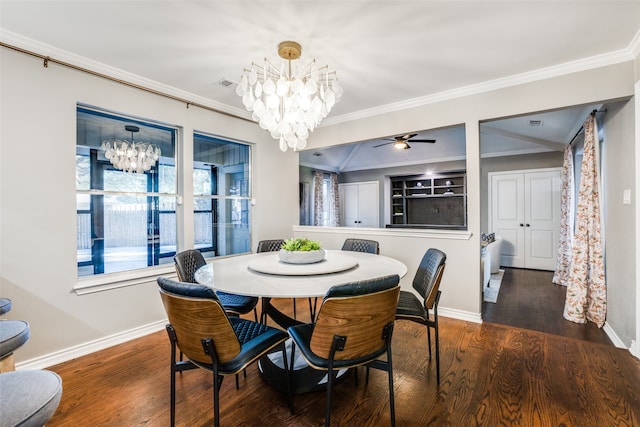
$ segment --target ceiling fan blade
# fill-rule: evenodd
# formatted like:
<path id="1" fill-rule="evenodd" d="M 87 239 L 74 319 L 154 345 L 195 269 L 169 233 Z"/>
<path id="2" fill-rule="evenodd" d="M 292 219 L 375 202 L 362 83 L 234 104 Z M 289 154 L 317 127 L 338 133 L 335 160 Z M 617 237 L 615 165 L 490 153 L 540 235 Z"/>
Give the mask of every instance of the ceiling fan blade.
<path id="1" fill-rule="evenodd" d="M 410 134 L 407 134 L 400 136 L 395 137 L 396 140 L 407 140 L 412 138 L 418 135 L 416 134 L 418 133 L 414 133 Z"/>
<path id="2" fill-rule="evenodd" d="M 413 144 L 413 142 L 426 143 L 434 143 L 437 141 L 434 139 L 412 139 L 410 140 Z"/>
<path id="3" fill-rule="evenodd" d="M 372 148 L 376 148 L 382 146 L 391 144 L 395 143 L 395 140 L 390 142 L 380 144 L 372 147 Z"/>

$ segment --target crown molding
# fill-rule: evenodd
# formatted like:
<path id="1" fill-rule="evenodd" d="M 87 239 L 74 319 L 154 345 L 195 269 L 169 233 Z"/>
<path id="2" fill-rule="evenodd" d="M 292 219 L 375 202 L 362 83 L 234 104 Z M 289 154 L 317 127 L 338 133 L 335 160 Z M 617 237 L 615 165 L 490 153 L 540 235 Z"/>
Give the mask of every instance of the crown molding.
<path id="1" fill-rule="evenodd" d="M 253 122 L 251 115 L 248 111 L 217 102 L 211 99 L 178 89 L 172 86 L 160 83 L 106 64 L 83 57 L 41 42 L 20 35 L 0 28 L 0 42 L 39 55 L 50 58 L 51 61 L 58 61 L 112 78 L 146 88 L 168 96 L 183 99 L 188 103 L 201 105 L 240 118 Z"/>
<path id="2" fill-rule="evenodd" d="M 634 60 L 640 52 L 640 32 L 639 30 L 626 48 L 557 65 L 530 71 L 502 78 L 492 80 L 407 100 L 337 116 L 325 118 L 319 127 L 331 126 L 342 123 L 384 114 L 391 113 L 464 97 L 506 88 L 570 74 Z"/>

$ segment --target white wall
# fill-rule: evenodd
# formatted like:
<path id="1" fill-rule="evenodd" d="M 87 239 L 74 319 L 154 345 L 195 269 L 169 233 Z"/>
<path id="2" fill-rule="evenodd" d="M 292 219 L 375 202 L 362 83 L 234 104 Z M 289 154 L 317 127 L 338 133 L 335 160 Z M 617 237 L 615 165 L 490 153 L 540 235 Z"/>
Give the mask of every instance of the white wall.
<path id="1" fill-rule="evenodd" d="M 255 124 L 215 113 L 125 86 L 51 63 L 44 69 L 41 60 L 3 48 L 0 52 L 2 95 L 1 99 L 0 220 L 0 295 L 13 299 L 13 309 L 4 318 L 28 320 L 32 338 L 14 354 L 18 363 L 133 331 L 162 328 L 165 316 L 154 281 L 78 297 L 72 289 L 76 284 L 76 215 L 75 192 L 76 104 L 80 102 L 127 114 L 161 121 L 182 127 L 186 144 L 183 161 L 189 165 L 193 129 L 257 144 L 253 153 L 257 163 L 253 171 L 256 205 L 252 212 L 255 230 L 254 241 L 273 232 L 290 233 L 291 226 L 297 223 L 297 154 L 279 152 L 278 143 Z M 188 209 L 194 205 L 188 193 L 185 197 L 185 222 L 192 223 Z M 192 233 L 186 240 L 186 245 L 193 241 Z"/>
<path id="2" fill-rule="evenodd" d="M 72 290 L 76 282 L 75 232 L 75 115 L 78 102 L 178 125 L 189 136 L 194 129 L 235 139 L 256 143 L 254 177 L 255 198 L 253 248 L 260 239 L 292 235 L 292 226 L 298 222 L 298 169 L 296 153 L 280 153 L 276 143 L 258 126 L 127 87 L 50 63 L 48 68 L 43 68 L 41 60 L 2 48 L 0 52 L 1 75 L 0 188 L 0 295 L 13 299 L 14 309 L 4 317 L 29 320 L 31 327 L 32 339 L 16 353 L 16 361 L 20 363 L 89 344 L 132 331 L 162 327 L 164 315 L 154 281 L 79 297 Z M 427 247 L 441 247 L 448 255 L 448 266 L 443 281 L 442 309 L 451 316 L 479 320 L 481 300 L 479 248 L 481 192 L 480 183 L 479 124 L 483 120 L 632 96 L 634 76 L 633 63 L 621 63 L 596 69 L 440 102 L 369 118 L 317 128 L 310 142 L 310 148 L 350 142 L 388 135 L 466 123 L 469 234 L 438 236 L 430 232 L 402 234 L 375 229 L 383 253 L 405 261 L 410 271 L 403 284 L 412 279 L 414 270 Z M 330 228 L 320 238 L 331 248 L 340 247 L 347 231 Z M 620 310 L 622 316 L 633 317 L 625 308 L 610 305 L 609 310 Z M 186 197 L 184 211 L 185 219 L 192 204 Z M 185 145 L 183 162 L 188 163 L 189 148 Z M 628 126 L 630 121 L 624 114 L 620 125 Z M 296 235 L 309 231 L 296 229 Z M 193 239 L 188 235 L 185 244 Z"/>

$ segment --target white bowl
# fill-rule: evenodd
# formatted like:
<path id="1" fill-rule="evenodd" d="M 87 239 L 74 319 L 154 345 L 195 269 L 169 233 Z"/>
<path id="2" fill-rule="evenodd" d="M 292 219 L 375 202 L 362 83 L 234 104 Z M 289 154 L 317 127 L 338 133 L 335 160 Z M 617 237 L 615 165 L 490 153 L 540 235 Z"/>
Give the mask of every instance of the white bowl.
<path id="1" fill-rule="evenodd" d="M 292 264 L 308 264 L 317 263 L 324 260 L 325 256 L 325 251 L 322 249 L 310 251 L 289 251 L 282 249 L 279 252 L 279 257 L 280 261 L 285 263 Z"/>

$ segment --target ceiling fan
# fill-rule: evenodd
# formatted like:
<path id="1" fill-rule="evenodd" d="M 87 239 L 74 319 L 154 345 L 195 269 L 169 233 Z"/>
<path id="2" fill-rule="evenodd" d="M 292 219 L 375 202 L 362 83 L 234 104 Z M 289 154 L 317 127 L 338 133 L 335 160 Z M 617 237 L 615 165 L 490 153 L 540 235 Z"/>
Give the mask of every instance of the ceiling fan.
<path id="1" fill-rule="evenodd" d="M 408 149 L 412 147 L 408 143 L 409 141 L 413 143 L 434 143 L 437 141 L 434 139 L 411 139 L 418 135 L 415 133 L 412 134 L 407 134 L 399 136 L 394 137 L 394 139 L 390 139 L 391 142 L 380 144 L 372 147 L 375 148 L 389 144 L 393 144 L 394 148 L 401 150 L 402 149 Z"/>

